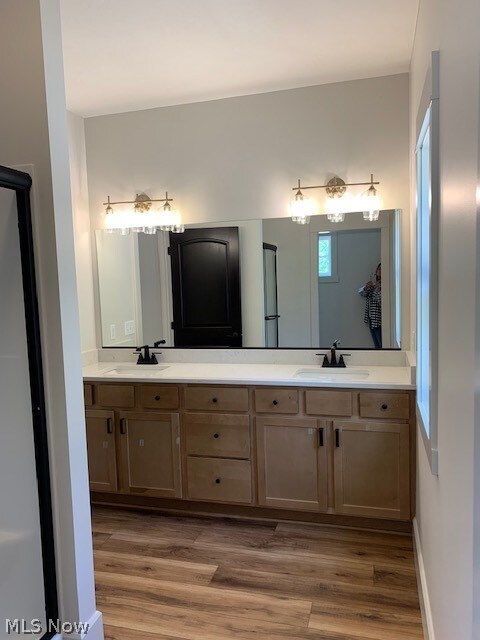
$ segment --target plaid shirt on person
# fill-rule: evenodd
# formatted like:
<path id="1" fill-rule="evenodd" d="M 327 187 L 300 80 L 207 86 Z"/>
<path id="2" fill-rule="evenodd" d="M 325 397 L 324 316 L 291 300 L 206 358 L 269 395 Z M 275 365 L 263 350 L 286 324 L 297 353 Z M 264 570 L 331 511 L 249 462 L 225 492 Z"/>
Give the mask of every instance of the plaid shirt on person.
<path id="1" fill-rule="evenodd" d="M 359 292 L 362 297 L 366 299 L 364 322 L 372 328 L 378 328 L 382 326 L 381 309 L 381 289 L 372 285 L 361 288 Z"/>

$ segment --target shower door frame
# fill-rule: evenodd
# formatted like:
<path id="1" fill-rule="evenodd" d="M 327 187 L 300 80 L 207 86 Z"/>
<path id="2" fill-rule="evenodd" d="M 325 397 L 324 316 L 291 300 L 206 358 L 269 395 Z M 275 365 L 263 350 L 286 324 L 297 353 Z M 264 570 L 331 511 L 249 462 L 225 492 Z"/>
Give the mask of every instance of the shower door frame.
<path id="1" fill-rule="evenodd" d="M 39 315 L 35 268 L 34 244 L 31 214 L 30 193 L 32 182 L 31 176 L 27 173 L 6 167 L 0 165 L 0 187 L 15 191 L 16 195 L 25 316 L 34 442 L 36 472 L 38 492 L 44 585 L 45 608 L 47 628 L 41 640 L 50 640 L 55 634 L 55 630 L 49 630 L 49 621 L 56 623 L 59 617 L 55 554 L 52 497 L 51 493 L 47 427 Z"/>

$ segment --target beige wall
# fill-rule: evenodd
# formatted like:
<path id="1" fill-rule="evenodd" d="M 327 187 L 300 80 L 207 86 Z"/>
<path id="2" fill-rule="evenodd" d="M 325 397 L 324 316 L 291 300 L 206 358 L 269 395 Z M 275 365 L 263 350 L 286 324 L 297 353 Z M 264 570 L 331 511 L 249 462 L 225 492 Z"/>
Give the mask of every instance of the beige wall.
<path id="1" fill-rule="evenodd" d="M 475 295 L 479 282 L 476 252 L 477 215 L 476 190 L 478 181 L 479 127 L 479 75 L 480 41 L 478 34 L 480 7 L 478 0 L 421 0 L 411 71 L 411 125 L 412 139 L 411 158 L 414 159 L 415 125 L 419 102 L 432 50 L 440 50 L 440 163 L 441 179 L 439 291 L 439 363 L 438 432 L 439 476 L 432 476 L 422 439 L 418 437 L 418 468 L 417 521 L 429 604 L 431 640 L 468 640 L 480 638 L 478 592 L 474 595 L 474 560 L 478 571 L 479 549 L 473 546 L 474 520 L 479 514 L 478 498 L 474 499 L 474 453 L 479 434 L 474 432 L 479 415 L 475 413 L 475 359 L 476 326 L 480 319 L 475 307 Z M 412 162 L 412 182 L 416 178 Z"/>
<path id="2" fill-rule="evenodd" d="M 331 84 L 215 101 L 88 118 L 85 122 L 91 225 L 93 230 L 103 226 L 103 203 L 108 193 L 115 199 L 132 199 L 136 192 L 144 191 L 152 197 L 161 197 L 166 189 L 173 196 L 187 223 L 264 218 L 287 215 L 291 189 L 299 176 L 307 184 L 323 182 L 336 173 L 348 181 L 363 181 L 373 172 L 380 181 L 385 208 L 401 208 L 406 212 L 402 217 L 403 253 L 404 347 L 409 347 L 409 269 L 408 74 Z M 317 192 L 318 199 L 323 200 L 324 192 Z"/>

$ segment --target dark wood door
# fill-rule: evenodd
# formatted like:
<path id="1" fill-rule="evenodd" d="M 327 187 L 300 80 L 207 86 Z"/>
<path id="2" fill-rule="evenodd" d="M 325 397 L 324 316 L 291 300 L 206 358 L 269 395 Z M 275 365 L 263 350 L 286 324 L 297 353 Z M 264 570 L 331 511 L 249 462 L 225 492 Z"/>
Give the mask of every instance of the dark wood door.
<path id="1" fill-rule="evenodd" d="M 176 347 L 194 346 L 215 347 L 242 347 L 242 341 L 239 248 L 238 228 L 234 227 L 218 228 L 189 229 L 181 234 L 170 233 L 170 249 L 172 273 L 174 343 Z"/>

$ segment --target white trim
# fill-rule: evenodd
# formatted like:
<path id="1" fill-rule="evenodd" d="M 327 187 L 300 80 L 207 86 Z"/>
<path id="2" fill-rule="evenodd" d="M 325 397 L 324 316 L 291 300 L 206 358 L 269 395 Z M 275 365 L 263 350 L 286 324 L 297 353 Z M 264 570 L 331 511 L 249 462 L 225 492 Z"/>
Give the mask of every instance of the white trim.
<path id="1" fill-rule="evenodd" d="M 417 415 L 418 423 L 429 462 L 432 474 L 438 475 L 439 456 L 438 451 L 438 265 L 440 194 L 439 137 L 439 51 L 432 51 L 431 64 L 425 84 L 424 91 L 425 96 L 429 96 L 429 100 L 423 100 L 417 115 L 417 139 L 415 152 L 418 159 L 418 151 L 428 126 L 430 130 L 430 227 L 429 250 L 430 254 L 429 293 L 429 374 L 430 380 L 429 403 L 429 415 L 428 434 L 419 408 L 418 397 L 419 366 L 418 357 L 419 331 L 418 331 L 420 299 L 422 293 L 417 286 L 416 320 L 417 332 L 416 346 L 417 360 Z M 421 247 L 418 241 L 418 225 L 420 220 L 417 202 L 417 278 Z M 419 188 L 419 163 L 417 158 L 416 182 L 415 189 L 417 195 Z"/>
<path id="2" fill-rule="evenodd" d="M 104 640 L 103 625 L 103 620 L 102 613 L 99 611 L 97 609 L 86 623 L 88 626 L 88 631 L 85 633 L 76 633 L 68 634 L 68 636 L 65 636 L 65 640 L 84 640 L 88 638 L 88 640 Z"/>
<path id="3" fill-rule="evenodd" d="M 413 526 L 415 553 L 416 567 L 418 587 L 424 632 L 425 640 L 435 640 L 435 636 L 428 587 L 422 552 L 419 529 L 417 519 L 413 518 Z"/>

